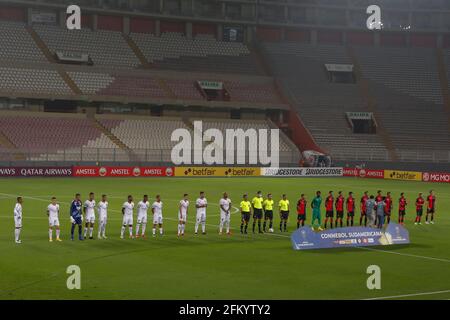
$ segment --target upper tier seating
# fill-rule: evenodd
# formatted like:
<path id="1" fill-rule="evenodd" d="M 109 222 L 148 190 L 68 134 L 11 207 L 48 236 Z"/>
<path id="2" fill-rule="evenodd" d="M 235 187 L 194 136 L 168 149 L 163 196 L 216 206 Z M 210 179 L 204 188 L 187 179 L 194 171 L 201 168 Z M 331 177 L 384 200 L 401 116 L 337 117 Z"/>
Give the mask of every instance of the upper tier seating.
<path id="1" fill-rule="evenodd" d="M 6 92 L 9 94 L 16 94 L 20 97 L 20 94 L 38 94 L 61 95 L 68 95 L 73 94 L 71 90 L 56 71 L 43 69 L 24 69 L 4 67 L 0 67 L 0 92 Z"/>
<path id="2" fill-rule="evenodd" d="M 437 68 L 436 56 L 433 49 L 419 48 L 410 49 L 408 48 L 376 48 L 358 47 L 354 49 L 359 58 L 364 76 L 373 81 L 384 85 L 395 90 L 426 101 L 438 104 L 442 104 L 442 99 Z"/>
<path id="3" fill-rule="evenodd" d="M 351 64 L 351 60 L 347 55 L 344 47 L 331 45 L 314 46 L 310 45 L 285 42 L 287 43 L 265 43 L 264 46 L 275 73 L 280 78 L 287 92 L 291 94 L 301 118 L 319 145 L 333 155 L 335 159 L 355 158 L 356 157 L 368 159 L 386 157 L 387 152 L 379 135 L 353 134 L 350 129 L 345 115 L 345 111 L 367 111 L 357 84 L 350 84 L 330 83 L 327 77 L 324 65 L 325 63 L 336 64 Z"/>
<path id="4" fill-rule="evenodd" d="M 261 74 L 246 45 L 242 43 L 232 42 L 217 41 L 214 37 L 206 35 L 197 35 L 194 39 L 190 39 L 178 33 L 163 33 L 160 37 L 150 34 L 131 33 L 131 37 L 141 49 L 148 60 L 158 67 L 165 69 L 204 72 L 238 73 L 255 74 Z"/>
<path id="5" fill-rule="evenodd" d="M 23 23 L 0 21 L 0 60 L 19 60 L 39 62 L 47 62 L 46 58 L 36 45 L 30 35 L 25 28 Z"/>
<path id="6" fill-rule="evenodd" d="M 95 65 L 100 65 L 112 67 L 138 67 L 139 61 L 125 40 L 120 32 L 106 31 L 102 30 L 92 31 L 88 29 L 76 30 L 68 30 L 61 27 L 36 24 L 33 27 L 52 52 L 60 51 L 77 52 L 85 53 L 89 54 Z"/>

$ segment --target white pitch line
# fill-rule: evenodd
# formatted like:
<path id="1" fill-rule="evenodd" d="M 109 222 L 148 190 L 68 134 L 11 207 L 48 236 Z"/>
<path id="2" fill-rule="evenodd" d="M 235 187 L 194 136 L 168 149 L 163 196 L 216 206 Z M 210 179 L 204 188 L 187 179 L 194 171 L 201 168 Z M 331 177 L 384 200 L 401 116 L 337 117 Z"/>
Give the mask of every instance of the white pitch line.
<path id="1" fill-rule="evenodd" d="M 371 248 L 365 247 L 356 247 L 356 248 L 370 251 L 381 252 L 386 253 L 393 254 L 410 257 L 438 261 L 443 262 L 450 263 L 450 259 L 431 257 L 418 255 L 403 253 L 398 252 Z"/>
<path id="2" fill-rule="evenodd" d="M 402 298 L 418 296 L 430 295 L 434 295 L 446 293 L 450 293 L 450 290 L 444 290 L 442 291 L 426 292 L 410 294 L 399 295 L 391 296 L 379 297 L 362 299 L 365 300 L 378 300 L 391 299 Z"/>

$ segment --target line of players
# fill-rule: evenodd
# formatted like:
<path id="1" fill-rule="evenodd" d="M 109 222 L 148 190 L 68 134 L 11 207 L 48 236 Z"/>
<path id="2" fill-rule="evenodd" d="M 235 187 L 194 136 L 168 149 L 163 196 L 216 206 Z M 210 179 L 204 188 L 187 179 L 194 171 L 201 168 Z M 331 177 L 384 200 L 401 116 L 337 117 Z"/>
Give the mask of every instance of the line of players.
<path id="1" fill-rule="evenodd" d="M 80 194 L 76 194 L 70 206 L 71 234 L 71 240 L 74 240 L 75 229 L 78 225 L 78 240 L 93 239 L 93 231 L 96 218 L 95 212 L 97 208 L 99 223 L 97 239 L 107 239 L 106 228 L 109 206 L 106 195 L 102 195 L 100 203 L 96 204 L 94 193 L 90 192 L 88 200 L 82 203 Z M 153 215 L 153 225 L 152 233 L 155 237 L 159 228 L 159 235 L 164 235 L 163 226 L 163 203 L 159 194 L 151 206 L 148 196 L 144 195 L 142 200 L 137 203 L 137 222 L 134 236 L 133 233 L 133 216 L 135 205 L 130 194 L 122 206 L 123 221 L 120 236 L 123 240 L 127 226 L 130 238 L 146 237 L 146 228 L 148 217 L 148 212 L 150 208 Z M 249 222 L 253 211 L 253 233 L 255 233 L 257 224 L 259 233 L 264 233 L 268 231 L 273 233 L 274 201 L 271 193 L 264 199 L 260 190 L 250 202 L 248 196 L 244 194 L 240 203 L 241 223 L 240 230 L 242 234 L 247 234 Z M 393 200 L 389 191 L 384 197 L 380 189 L 375 197 L 365 192 L 360 200 L 360 225 L 382 227 L 385 222 L 390 222 L 393 205 Z M 335 200 L 332 190 L 325 199 L 326 216 L 324 222 L 324 229 L 330 224 L 330 228 L 339 226 L 343 228 L 344 206 L 347 212 L 347 226 L 353 226 L 355 213 L 356 203 L 353 193 L 349 192 L 346 199 L 340 190 Z M 49 241 L 53 242 L 53 230 L 56 235 L 56 241 L 60 241 L 59 205 L 55 196 L 47 208 L 47 214 L 49 221 Z M 229 236 L 232 201 L 225 192 L 219 202 L 220 216 L 219 233 L 223 235 L 224 227 Z M 196 213 L 195 234 L 198 234 L 200 225 L 202 234 L 206 234 L 206 211 L 208 203 L 204 192 L 200 192 L 199 198 L 195 202 Z M 183 199 L 179 202 L 178 213 L 178 236 L 184 236 L 189 207 L 189 201 L 188 194 L 184 194 Z M 321 192 L 317 191 L 315 196 L 311 203 L 312 213 L 311 225 L 313 229 L 317 226 L 319 231 L 323 230 L 320 210 L 322 202 Z M 278 209 L 280 217 L 279 232 L 287 232 L 287 224 L 291 204 L 284 193 L 278 203 Z M 23 197 L 18 197 L 14 210 L 15 230 L 15 243 L 21 243 L 20 236 L 22 225 L 22 209 Z M 297 228 L 305 225 L 307 208 L 307 199 L 303 193 L 297 203 Z M 434 218 L 436 198 L 432 189 L 427 197 L 426 223 L 434 224 Z M 425 200 L 420 192 L 415 202 L 416 210 L 415 224 L 421 224 Z M 406 214 L 407 200 L 402 192 L 398 201 L 399 205 L 398 223 L 404 224 L 404 218 Z M 334 222 L 334 209 L 336 209 L 336 219 Z"/>

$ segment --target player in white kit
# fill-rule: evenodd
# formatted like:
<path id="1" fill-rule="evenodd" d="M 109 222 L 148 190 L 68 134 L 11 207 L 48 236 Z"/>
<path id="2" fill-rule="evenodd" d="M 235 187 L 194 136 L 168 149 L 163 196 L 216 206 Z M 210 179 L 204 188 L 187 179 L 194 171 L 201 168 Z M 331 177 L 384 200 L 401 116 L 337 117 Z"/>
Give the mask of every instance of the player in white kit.
<path id="1" fill-rule="evenodd" d="M 159 229 L 160 235 L 163 235 L 163 216 L 162 212 L 163 204 L 161 201 L 160 195 L 156 195 L 156 201 L 154 202 L 152 206 L 153 220 L 153 228 L 152 232 L 154 237 L 156 236 L 156 228 L 158 225 Z"/>
<path id="2" fill-rule="evenodd" d="M 22 197 L 18 197 L 17 200 L 17 202 L 14 209 L 15 232 L 15 242 L 16 244 L 20 244 L 21 242 L 20 238 L 20 234 L 22 226 L 22 207 L 23 199 Z"/>
<path id="3" fill-rule="evenodd" d="M 95 209 L 96 203 L 94 199 L 94 193 L 91 192 L 89 195 L 89 199 L 85 201 L 84 205 L 85 221 L 84 238 L 86 238 L 88 230 L 89 228 L 89 239 L 93 239 L 93 232 L 95 220 Z"/>
<path id="4" fill-rule="evenodd" d="M 106 195 L 102 195 L 101 200 L 98 204 L 97 208 L 98 212 L 99 224 L 98 235 L 98 239 L 107 239 L 106 234 L 107 214 L 108 206 L 107 197 Z"/>
<path id="5" fill-rule="evenodd" d="M 228 198 L 228 194 L 225 192 L 222 199 L 221 199 L 219 203 L 220 209 L 220 221 L 219 234 L 221 235 L 223 234 L 223 230 L 224 224 L 226 227 L 226 231 L 227 235 L 230 235 L 230 229 L 231 203 L 231 199 Z"/>
<path id="6" fill-rule="evenodd" d="M 52 197 L 51 202 L 52 203 L 48 205 L 47 209 L 47 213 L 49 220 L 49 241 L 52 242 L 53 240 L 53 228 L 55 228 L 56 234 L 56 241 L 60 242 L 61 241 L 60 236 L 60 232 L 59 211 L 59 205 L 57 202 L 56 197 Z"/>
<path id="7" fill-rule="evenodd" d="M 133 197 L 129 194 L 127 202 L 124 203 L 122 207 L 123 221 L 121 231 L 121 239 L 123 239 L 126 226 L 130 227 L 129 228 L 129 236 L 131 240 L 133 237 L 133 214 L 134 206 Z"/>
<path id="8" fill-rule="evenodd" d="M 181 200 L 179 204 L 178 217 L 179 222 L 178 227 L 178 236 L 184 236 L 185 229 L 185 225 L 187 220 L 188 208 L 189 207 L 188 194 L 184 194 L 184 196 L 182 200 Z"/>
<path id="9" fill-rule="evenodd" d="M 138 203 L 138 213 L 136 231 L 136 238 L 140 237 L 145 238 L 145 234 L 148 215 L 148 210 L 150 206 L 148 199 L 148 195 L 144 195 L 143 200 Z M 141 235 L 139 235 L 139 229 L 142 224 Z"/>
<path id="10" fill-rule="evenodd" d="M 195 230 L 195 234 L 198 234 L 198 228 L 201 223 L 202 227 L 202 234 L 205 235 L 206 233 L 206 217 L 207 199 L 205 198 L 205 194 L 202 190 L 202 192 L 200 192 L 200 196 L 196 201 L 196 207 L 197 211 L 196 218 Z"/>

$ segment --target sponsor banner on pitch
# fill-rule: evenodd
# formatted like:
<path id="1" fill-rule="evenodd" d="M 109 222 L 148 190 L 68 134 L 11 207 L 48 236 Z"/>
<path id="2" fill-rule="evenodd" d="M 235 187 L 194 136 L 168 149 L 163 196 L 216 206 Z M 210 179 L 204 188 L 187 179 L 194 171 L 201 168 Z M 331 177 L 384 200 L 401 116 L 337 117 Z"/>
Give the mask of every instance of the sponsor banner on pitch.
<path id="1" fill-rule="evenodd" d="M 261 168 L 251 167 L 175 167 L 175 176 L 180 177 L 251 177 L 260 176 L 261 172 Z"/>
<path id="2" fill-rule="evenodd" d="M 422 181 L 427 182 L 435 182 L 446 183 L 450 183 L 450 173 L 444 173 L 428 172 L 424 172 L 422 175 Z"/>
<path id="3" fill-rule="evenodd" d="M 0 167 L 0 177 L 67 177 L 72 176 L 72 167 Z"/>
<path id="4" fill-rule="evenodd" d="M 343 176 L 343 168 L 339 167 L 331 168 L 287 168 L 273 168 L 267 167 L 269 168 L 261 168 L 261 176 L 286 177 L 334 177 Z"/>
<path id="5" fill-rule="evenodd" d="M 395 180 L 417 181 L 422 181 L 422 172 L 409 171 L 391 170 L 384 170 L 384 179 Z"/>
<path id="6" fill-rule="evenodd" d="M 361 169 L 357 168 L 344 168 L 343 171 L 343 176 L 348 177 L 372 178 L 379 179 L 384 179 L 384 170 Z"/>
<path id="7" fill-rule="evenodd" d="M 313 232 L 310 227 L 303 227 L 295 231 L 291 236 L 291 240 L 294 250 L 322 249 L 327 248 L 353 247 L 387 245 L 402 244 L 410 244 L 409 233 L 402 225 L 394 223 L 390 223 L 387 228 L 383 231 L 379 229 L 364 227 L 352 227 L 332 229 L 321 232 Z"/>
<path id="8" fill-rule="evenodd" d="M 105 166 L 101 167 L 93 166 L 78 166 L 73 168 L 73 176 L 78 177 L 168 177 L 173 176 L 174 171 L 172 167 L 113 167 Z"/>

